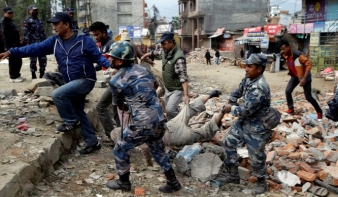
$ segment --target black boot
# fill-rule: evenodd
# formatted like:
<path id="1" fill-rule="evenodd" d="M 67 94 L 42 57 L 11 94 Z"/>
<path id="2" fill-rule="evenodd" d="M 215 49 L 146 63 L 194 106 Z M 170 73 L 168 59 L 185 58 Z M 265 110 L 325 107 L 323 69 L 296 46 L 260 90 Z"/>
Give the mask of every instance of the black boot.
<path id="1" fill-rule="evenodd" d="M 40 73 L 39 78 L 43 78 L 43 77 L 45 73 L 45 71 L 44 70 L 40 70 Z"/>
<path id="2" fill-rule="evenodd" d="M 224 178 L 221 180 L 220 180 L 222 184 L 232 183 L 236 184 L 240 184 L 240 179 L 238 170 L 238 166 L 230 165 L 224 167 L 228 168 L 228 175 Z"/>
<path id="3" fill-rule="evenodd" d="M 35 71 L 32 71 L 32 79 L 36 79 L 37 78 L 36 75 Z"/>
<path id="4" fill-rule="evenodd" d="M 174 170 L 171 168 L 166 172 L 164 173 L 167 179 L 167 181 L 166 185 L 159 187 L 159 191 L 165 193 L 171 193 L 175 191 L 179 191 L 182 188 L 180 183 L 179 182 L 176 178 Z"/>
<path id="5" fill-rule="evenodd" d="M 257 184 L 255 188 L 252 191 L 252 195 L 262 194 L 263 193 L 267 191 L 268 189 L 268 185 L 265 179 L 265 177 L 261 178 L 258 178 Z"/>
<path id="6" fill-rule="evenodd" d="M 109 189 L 116 190 L 131 191 L 131 181 L 130 183 L 129 178 L 130 172 L 127 173 L 123 175 L 119 175 L 119 179 L 112 182 L 107 182 L 106 185 Z"/>

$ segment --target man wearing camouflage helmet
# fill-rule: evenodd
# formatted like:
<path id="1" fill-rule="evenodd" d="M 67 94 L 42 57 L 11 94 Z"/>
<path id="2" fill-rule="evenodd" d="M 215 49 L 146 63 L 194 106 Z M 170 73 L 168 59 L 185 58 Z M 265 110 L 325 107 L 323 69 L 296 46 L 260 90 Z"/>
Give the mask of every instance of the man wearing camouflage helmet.
<path id="1" fill-rule="evenodd" d="M 122 125 L 122 135 L 120 140 L 118 140 L 113 150 L 115 158 L 116 167 L 119 175 L 119 179 L 112 182 L 107 182 L 106 185 L 109 189 L 131 191 L 131 183 L 129 179 L 130 171 L 130 157 L 132 149 L 144 143 L 148 145 L 151 153 L 154 159 L 162 168 L 167 179 L 167 184 L 159 188 L 159 192 L 170 193 L 181 189 L 181 185 L 177 180 L 168 156 L 165 152 L 165 147 L 162 139 L 165 131 L 165 120 L 161 106 L 155 90 L 159 86 L 155 78 L 148 69 L 134 63 L 134 52 L 133 47 L 128 41 L 119 41 L 112 45 L 108 54 L 111 62 L 111 66 L 119 70 L 109 82 L 112 91 L 113 99 L 113 105 L 117 105 L 119 109 L 123 111 L 128 110 L 131 114 L 132 118 L 128 125 Z"/>
<path id="2" fill-rule="evenodd" d="M 224 183 L 232 183 L 239 184 L 240 180 L 238 171 L 239 159 L 236 148 L 246 144 L 249 153 L 250 163 L 254 174 L 258 179 L 257 186 L 253 189 L 252 194 L 255 195 L 263 193 L 268 189 L 265 179 L 266 171 L 265 160 L 266 162 L 265 146 L 270 138 L 270 130 L 264 128 L 262 118 L 268 113 L 270 106 L 270 90 L 263 74 L 267 60 L 266 56 L 261 54 L 252 54 L 249 59 L 245 60 L 246 66 L 246 76 L 239 85 L 239 86 L 231 95 L 227 104 L 223 106 L 222 112 L 227 113 L 231 112 L 233 115 L 238 117 L 238 119 L 232 127 L 232 128 L 225 136 L 223 142 L 226 157 L 224 161 L 226 168 L 228 168 L 229 174 L 225 178 L 218 180 Z M 242 98 L 243 105 L 239 106 L 237 104 L 237 99 Z"/>
<path id="3" fill-rule="evenodd" d="M 28 45 L 41 42 L 45 40 L 47 37 L 45 33 L 45 32 L 42 21 L 38 18 L 38 10 L 37 6 L 33 5 L 29 5 L 31 6 L 28 6 L 28 11 L 30 16 L 24 20 L 24 42 L 27 46 Z M 45 72 L 46 65 L 47 63 L 47 59 L 45 55 L 44 56 L 34 57 L 30 57 L 31 62 L 30 63 L 30 68 L 32 76 L 32 79 L 36 79 L 37 63 L 37 58 L 39 61 L 39 68 L 40 76 L 38 77 L 42 78 Z"/>

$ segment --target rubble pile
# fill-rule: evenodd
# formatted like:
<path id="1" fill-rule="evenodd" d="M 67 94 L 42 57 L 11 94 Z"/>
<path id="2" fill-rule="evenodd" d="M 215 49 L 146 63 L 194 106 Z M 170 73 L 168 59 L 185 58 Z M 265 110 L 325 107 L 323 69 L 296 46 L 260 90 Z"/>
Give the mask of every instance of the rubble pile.
<path id="1" fill-rule="evenodd" d="M 191 51 L 186 57 L 188 63 L 199 63 L 206 64 L 206 60 L 205 55 L 207 49 L 202 47 L 203 48 L 196 48 L 195 51 Z M 211 63 L 214 64 L 215 60 L 215 50 L 211 49 L 210 49 L 209 50 L 211 57 Z M 220 55 L 219 62 L 224 62 L 230 58 L 228 58 Z"/>
<path id="2" fill-rule="evenodd" d="M 267 175 L 268 184 L 271 192 L 280 192 L 292 196 L 296 195 L 303 196 L 309 193 L 318 196 L 325 196 L 330 192 L 338 194 L 338 123 L 325 118 L 321 120 L 317 120 L 317 115 L 311 104 L 307 102 L 302 92 L 296 92 L 294 97 L 295 105 L 299 107 L 294 116 L 283 114 L 281 122 L 272 132 L 271 141 L 267 144 L 266 149 L 267 156 L 266 161 L 268 174 Z M 174 161 L 180 173 L 196 178 L 202 182 L 215 182 L 215 177 L 222 172 L 222 166 L 216 165 L 219 162 L 212 162 L 225 159 L 221 148 L 221 153 L 215 148 L 209 148 L 211 147 L 221 147 L 224 135 L 230 130 L 232 123 L 237 119 L 226 113 L 222 121 L 224 129 L 216 134 L 212 141 L 184 147 L 177 155 Z M 209 100 L 206 104 L 207 110 L 192 118 L 189 126 L 197 128 L 203 126 L 204 123 L 209 121 L 215 112 L 217 112 L 224 101 L 216 98 L 215 100 Z M 238 148 L 238 152 L 242 159 L 239 169 L 241 179 L 253 183 L 258 180 L 251 172 L 250 162 L 246 148 Z M 284 95 L 271 94 L 276 96 L 272 100 L 272 106 L 283 112 L 287 110 L 285 104 Z M 327 107 L 326 102 L 332 98 L 332 93 L 318 94 L 315 98 L 319 99 L 324 112 Z M 196 173 L 196 166 L 200 169 L 207 169 L 201 172 Z M 210 166 L 212 170 L 207 170 Z M 314 93 L 319 91 L 313 90 Z"/>

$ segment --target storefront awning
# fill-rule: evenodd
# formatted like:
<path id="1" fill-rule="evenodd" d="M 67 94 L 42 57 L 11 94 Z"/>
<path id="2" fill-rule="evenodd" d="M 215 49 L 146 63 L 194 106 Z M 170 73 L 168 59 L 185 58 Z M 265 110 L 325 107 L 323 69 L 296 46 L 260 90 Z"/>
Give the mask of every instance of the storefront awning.
<path id="1" fill-rule="evenodd" d="M 235 41 L 237 41 L 248 40 L 248 37 L 246 36 L 242 36 L 235 39 Z"/>
<path id="2" fill-rule="evenodd" d="M 218 28 L 216 32 L 211 36 L 208 38 L 213 38 L 223 35 L 224 29 L 226 28 Z"/>

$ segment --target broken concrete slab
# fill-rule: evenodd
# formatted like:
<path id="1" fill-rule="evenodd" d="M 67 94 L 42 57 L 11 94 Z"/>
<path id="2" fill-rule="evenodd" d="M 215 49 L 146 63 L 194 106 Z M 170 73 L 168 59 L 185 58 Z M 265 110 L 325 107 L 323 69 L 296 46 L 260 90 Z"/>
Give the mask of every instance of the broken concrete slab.
<path id="1" fill-rule="evenodd" d="M 32 92 L 36 92 L 34 91 L 39 87 L 53 87 L 53 85 L 45 79 L 43 78 L 39 79 L 35 79 L 31 81 L 33 82 L 27 87 L 29 88 L 26 88 Z"/>
<path id="2" fill-rule="evenodd" d="M 34 95 L 45 96 L 51 96 L 52 93 L 54 89 L 53 87 L 39 87 L 34 91 Z"/>
<path id="3" fill-rule="evenodd" d="M 220 173 L 223 163 L 219 156 L 212 153 L 205 153 L 197 155 L 196 155 L 190 163 L 191 172 L 191 176 L 194 178 L 199 178 L 197 179 L 204 183 L 208 181 L 213 180 L 216 176 L 216 175 Z"/>

